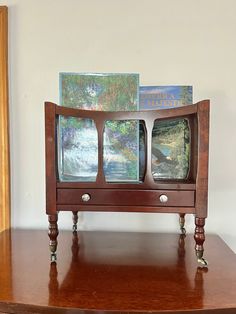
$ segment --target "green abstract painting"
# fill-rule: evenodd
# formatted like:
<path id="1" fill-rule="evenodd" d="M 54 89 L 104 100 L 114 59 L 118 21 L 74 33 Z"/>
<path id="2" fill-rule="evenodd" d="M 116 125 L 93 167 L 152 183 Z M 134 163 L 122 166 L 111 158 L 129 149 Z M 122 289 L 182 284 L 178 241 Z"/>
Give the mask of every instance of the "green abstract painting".
<path id="1" fill-rule="evenodd" d="M 67 107 L 90 110 L 113 111 L 133 111 L 138 110 L 139 88 L 139 78 L 138 74 L 116 74 L 76 73 L 60 73 L 60 104 Z M 98 152 L 97 133 L 94 121 L 86 119 L 68 118 L 61 117 L 59 123 L 58 140 L 60 144 L 60 148 L 58 153 L 59 177 L 61 181 L 96 181 L 98 166 Z M 108 182 L 114 182 L 139 181 L 139 123 L 136 121 L 110 121 L 106 123 L 104 133 L 104 171 L 105 177 Z"/>

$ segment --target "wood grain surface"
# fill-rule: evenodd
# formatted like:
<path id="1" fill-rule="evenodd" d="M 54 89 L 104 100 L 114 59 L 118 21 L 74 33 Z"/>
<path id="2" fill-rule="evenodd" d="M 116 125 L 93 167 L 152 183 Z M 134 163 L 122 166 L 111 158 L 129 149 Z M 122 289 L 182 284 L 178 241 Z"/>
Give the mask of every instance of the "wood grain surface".
<path id="1" fill-rule="evenodd" d="M 217 235 L 207 235 L 206 247 L 207 257 L 209 264 L 209 269 L 198 268 L 195 255 L 193 250 L 194 240 L 192 235 L 188 235 L 184 238 L 177 234 L 95 232 L 79 232 L 75 235 L 67 231 L 61 231 L 59 235 L 58 262 L 51 265 L 49 259 L 47 231 L 14 230 L 0 233 L 0 312 L 13 313 L 103 313 L 180 313 L 184 314 L 193 313 L 236 313 L 236 256 Z"/>

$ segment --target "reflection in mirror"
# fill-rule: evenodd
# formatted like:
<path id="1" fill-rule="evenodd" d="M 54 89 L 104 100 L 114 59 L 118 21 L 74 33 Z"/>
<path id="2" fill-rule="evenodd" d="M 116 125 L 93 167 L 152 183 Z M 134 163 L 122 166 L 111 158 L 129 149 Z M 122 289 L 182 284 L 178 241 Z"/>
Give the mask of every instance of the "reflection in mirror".
<path id="1" fill-rule="evenodd" d="M 186 179 L 188 175 L 189 170 L 190 156 L 190 132 L 188 120 L 181 118 L 177 118 L 179 119 L 157 120 L 155 121 L 152 134 L 152 172 L 154 180 L 161 179 Z"/>
<path id="2" fill-rule="evenodd" d="M 144 123 L 143 121 L 133 120 L 109 120 L 105 122 L 105 125 L 103 139 L 104 144 L 103 151 L 104 173 L 107 182 L 138 182 L 143 179 L 145 168 L 145 148 Z"/>
<path id="3" fill-rule="evenodd" d="M 94 121 L 90 119 L 77 118 L 73 117 L 66 117 L 60 116 L 58 126 L 58 172 L 60 181 L 94 182 L 96 179 L 98 168 L 98 139 L 97 130 Z"/>

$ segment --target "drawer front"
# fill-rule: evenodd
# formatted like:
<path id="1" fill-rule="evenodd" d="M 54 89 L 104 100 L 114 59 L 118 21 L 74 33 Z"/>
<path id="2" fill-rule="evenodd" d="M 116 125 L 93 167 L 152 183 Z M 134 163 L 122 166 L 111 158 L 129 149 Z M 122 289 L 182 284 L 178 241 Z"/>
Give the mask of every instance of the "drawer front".
<path id="1" fill-rule="evenodd" d="M 175 207 L 179 206 L 194 207 L 194 199 L 195 191 L 184 191 L 162 190 L 126 190 L 104 189 L 57 189 L 57 204 L 66 205 L 102 205 L 133 206 L 171 206 Z"/>

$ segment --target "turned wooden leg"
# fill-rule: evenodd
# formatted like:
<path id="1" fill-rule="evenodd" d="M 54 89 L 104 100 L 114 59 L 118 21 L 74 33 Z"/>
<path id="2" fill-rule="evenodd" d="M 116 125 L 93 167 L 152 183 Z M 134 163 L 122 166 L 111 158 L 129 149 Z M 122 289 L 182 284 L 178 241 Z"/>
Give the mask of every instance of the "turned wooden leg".
<path id="1" fill-rule="evenodd" d="M 186 230 L 184 226 L 185 226 L 185 214 L 181 213 L 180 215 L 179 213 L 179 223 L 181 234 L 184 235 L 186 234 Z"/>
<path id="2" fill-rule="evenodd" d="M 208 263 L 203 257 L 204 249 L 203 244 L 205 240 L 205 233 L 204 228 L 205 222 L 205 218 L 201 218 L 195 217 L 195 227 L 196 225 L 194 237 L 196 243 L 195 248 L 197 258 L 199 263 L 203 265 L 203 266 L 207 266 L 208 264 Z"/>
<path id="3" fill-rule="evenodd" d="M 55 215 L 48 215 L 49 226 L 48 235 L 50 239 L 49 244 L 51 255 L 51 262 L 55 262 L 57 258 L 56 254 L 57 246 L 58 227 L 57 222 L 58 218 L 58 214 L 53 214 Z"/>
<path id="4" fill-rule="evenodd" d="M 73 232 L 76 232 L 77 230 L 78 216 L 78 211 L 74 211 L 72 212 L 73 214 L 73 218 L 72 216 L 73 222 Z"/>

